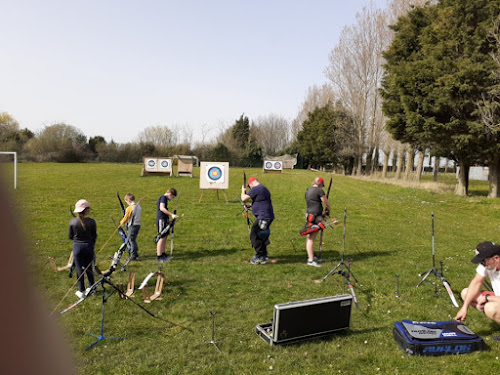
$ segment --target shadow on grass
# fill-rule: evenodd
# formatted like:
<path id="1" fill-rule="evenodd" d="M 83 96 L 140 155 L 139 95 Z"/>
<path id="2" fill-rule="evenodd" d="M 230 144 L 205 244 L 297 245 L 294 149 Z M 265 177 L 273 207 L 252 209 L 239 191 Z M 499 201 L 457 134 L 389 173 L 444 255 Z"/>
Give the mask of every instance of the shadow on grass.
<path id="1" fill-rule="evenodd" d="M 482 196 L 487 197 L 488 193 L 488 191 L 482 190 L 473 190 L 469 189 L 468 191 L 468 195 L 469 197 L 474 196 Z"/>
<path id="2" fill-rule="evenodd" d="M 344 262 L 348 264 L 350 259 L 352 262 L 361 261 L 368 259 L 372 259 L 373 257 L 384 256 L 388 256 L 393 255 L 393 252 L 385 251 L 380 251 L 376 252 L 358 253 L 352 255 L 350 254 L 344 254 Z M 288 264 L 289 263 L 304 263 L 306 260 L 306 253 L 304 249 L 304 252 L 299 254 L 287 255 L 279 255 L 275 257 L 278 263 Z M 323 251 L 322 258 L 323 266 L 329 265 L 333 267 L 336 262 L 340 262 L 341 258 L 341 252 L 337 251 Z"/>
<path id="3" fill-rule="evenodd" d="M 283 346 L 288 346 L 299 347 L 311 341 L 322 342 L 330 342 L 340 337 L 346 337 L 355 336 L 360 334 L 365 335 L 365 334 L 387 329 L 387 327 L 383 326 L 382 327 L 368 328 L 370 329 L 353 330 L 349 328 L 347 329 L 323 336 L 309 339 L 306 339 L 291 343 L 283 344 Z"/>
<path id="4" fill-rule="evenodd" d="M 228 256 L 235 253 L 240 252 L 247 249 L 236 248 L 234 247 L 232 248 L 217 249 L 203 250 L 197 250 L 193 251 L 185 252 L 180 251 L 176 256 L 180 259 L 193 259 L 191 260 L 210 257 L 221 257 Z"/>

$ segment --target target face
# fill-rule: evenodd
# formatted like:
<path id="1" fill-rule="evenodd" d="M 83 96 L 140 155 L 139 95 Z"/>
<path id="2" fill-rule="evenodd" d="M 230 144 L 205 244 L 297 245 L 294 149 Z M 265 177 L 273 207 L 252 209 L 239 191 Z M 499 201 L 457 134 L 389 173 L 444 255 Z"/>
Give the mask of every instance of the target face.
<path id="1" fill-rule="evenodd" d="M 162 168 L 168 168 L 169 164 L 170 165 L 168 160 L 163 160 L 160 165 L 161 165 Z"/>
<path id="2" fill-rule="evenodd" d="M 144 170 L 148 172 L 157 172 L 158 168 L 158 162 L 156 158 L 144 158 Z"/>
<path id="3" fill-rule="evenodd" d="M 211 183 L 219 184 L 224 183 L 225 175 L 225 166 L 220 164 L 216 164 L 218 165 L 207 165 L 206 168 L 206 178 L 207 182 Z"/>
<path id="4" fill-rule="evenodd" d="M 282 162 L 280 161 L 279 161 L 268 160 L 264 161 L 264 170 L 267 171 L 281 171 L 282 169 Z"/>
<path id="5" fill-rule="evenodd" d="M 208 179 L 212 181 L 212 182 L 216 182 L 222 178 L 223 174 L 223 173 L 220 167 L 216 166 L 214 166 L 209 169 L 207 173 Z"/>
<path id="6" fill-rule="evenodd" d="M 200 189 L 227 189 L 228 187 L 229 176 L 227 175 L 229 172 L 229 163 L 227 162 L 214 163 L 206 162 L 200 162 Z"/>

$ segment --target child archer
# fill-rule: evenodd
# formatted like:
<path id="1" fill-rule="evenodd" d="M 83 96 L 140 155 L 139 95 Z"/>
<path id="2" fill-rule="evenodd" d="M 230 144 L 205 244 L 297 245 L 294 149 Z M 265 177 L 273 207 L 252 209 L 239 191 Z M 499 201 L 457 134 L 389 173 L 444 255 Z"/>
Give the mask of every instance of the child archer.
<path id="1" fill-rule="evenodd" d="M 120 222 L 120 226 L 126 224 L 127 234 L 127 243 L 129 248 L 130 254 L 130 260 L 137 260 L 139 255 L 138 254 L 138 246 L 136 241 L 141 225 L 141 219 L 142 209 L 139 203 L 135 203 L 135 196 L 131 193 L 127 193 L 124 198 L 125 202 L 129 205 L 128 206 L 125 211 L 125 214 Z"/>

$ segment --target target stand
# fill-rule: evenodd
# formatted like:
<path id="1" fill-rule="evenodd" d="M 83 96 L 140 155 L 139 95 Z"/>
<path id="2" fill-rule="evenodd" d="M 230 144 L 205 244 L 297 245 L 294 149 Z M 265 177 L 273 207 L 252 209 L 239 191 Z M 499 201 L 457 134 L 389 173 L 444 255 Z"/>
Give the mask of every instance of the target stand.
<path id="1" fill-rule="evenodd" d="M 154 175 L 159 175 L 168 176 L 172 177 L 173 173 L 173 162 L 172 158 L 160 157 L 143 157 L 143 167 L 141 172 L 141 176 Z"/>
<path id="2" fill-rule="evenodd" d="M 283 164 L 282 161 L 272 160 L 264 160 L 263 168 L 263 172 L 266 173 L 282 173 L 283 168 Z"/>
<path id="3" fill-rule="evenodd" d="M 229 162 L 200 162 L 200 187 L 201 193 L 199 201 L 200 203 L 203 196 L 204 190 L 216 190 L 217 201 L 219 198 L 219 190 L 222 190 L 225 198 L 226 203 L 228 203 L 227 196 L 225 190 L 227 190 L 229 186 Z"/>

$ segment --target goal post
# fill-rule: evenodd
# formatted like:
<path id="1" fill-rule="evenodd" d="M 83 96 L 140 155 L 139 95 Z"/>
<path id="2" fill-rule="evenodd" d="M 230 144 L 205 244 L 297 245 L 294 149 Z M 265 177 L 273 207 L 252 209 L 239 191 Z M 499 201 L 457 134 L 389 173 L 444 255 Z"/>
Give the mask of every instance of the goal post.
<path id="1" fill-rule="evenodd" d="M 18 188 L 17 187 L 17 152 L 1 151 L 0 150 L 0 155 L 13 155 L 14 159 L 14 189 Z"/>

